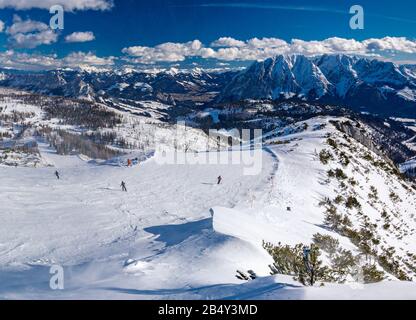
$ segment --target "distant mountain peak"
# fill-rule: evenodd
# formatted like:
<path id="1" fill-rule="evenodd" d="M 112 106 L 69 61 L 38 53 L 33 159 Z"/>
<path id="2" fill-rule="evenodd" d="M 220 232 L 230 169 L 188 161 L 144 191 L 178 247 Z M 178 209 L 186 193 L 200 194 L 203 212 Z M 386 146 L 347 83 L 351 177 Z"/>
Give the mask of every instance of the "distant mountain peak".
<path id="1" fill-rule="evenodd" d="M 298 98 L 310 101 L 321 101 L 327 103 L 337 103 L 357 108 L 368 108 L 375 112 L 385 113 L 393 105 L 397 111 L 416 114 L 416 101 L 412 100 L 410 96 L 416 96 L 416 68 L 400 66 L 394 63 L 360 57 L 337 54 L 338 55 L 325 55 L 318 57 L 308 57 L 301 55 L 279 55 L 253 64 L 245 70 L 236 75 L 232 81 L 226 86 L 218 98 L 218 102 L 228 102 L 249 99 L 269 99 L 278 100 L 292 98 Z M 401 90 L 407 90 L 405 95 L 401 94 Z"/>

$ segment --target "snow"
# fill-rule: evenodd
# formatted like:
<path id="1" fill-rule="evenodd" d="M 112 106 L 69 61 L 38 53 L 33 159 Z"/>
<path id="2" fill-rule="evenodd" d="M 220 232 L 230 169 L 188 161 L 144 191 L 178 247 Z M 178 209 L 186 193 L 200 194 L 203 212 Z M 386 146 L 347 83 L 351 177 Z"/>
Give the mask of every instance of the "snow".
<path id="1" fill-rule="evenodd" d="M 107 89 L 109 90 L 113 90 L 113 89 L 121 91 L 123 91 L 131 85 L 127 83 L 118 83 L 114 85 L 113 85 L 109 88 Z"/>
<path id="2" fill-rule="evenodd" d="M 323 287 L 301 287 L 289 277 L 285 276 L 277 276 L 273 277 L 265 278 L 241 286 L 238 291 L 234 287 L 229 288 L 229 294 L 228 298 L 234 300 L 246 299 L 261 300 L 413 300 L 416 296 L 415 287 L 414 283 L 386 282 L 361 286 L 331 284 L 327 284 Z"/>
<path id="3" fill-rule="evenodd" d="M 220 123 L 219 122 L 219 116 L 221 112 L 220 110 L 214 109 L 208 109 L 198 113 L 197 116 L 200 118 L 205 118 L 210 116 L 212 119 L 214 124 Z"/>
<path id="4" fill-rule="evenodd" d="M 400 168 L 401 172 L 405 172 L 410 170 L 416 168 L 416 159 L 412 159 L 414 160 L 410 160 L 402 164 L 401 164 Z"/>
<path id="5" fill-rule="evenodd" d="M 21 271 L 17 292 L 7 292 L 7 285 L 0 287 L 0 297 L 10 297 L 14 294 L 24 294 L 25 273 L 56 263 L 76 269 L 85 264 L 93 264 L 103 260 L 110 265 L 117 265 L 118 277 L 124 278 L 122 264 L 129 258 L 139 261 L 149 256 L 154 272 L 142 280 L 133 278 L 138 285 L 142 282 L 158 287 L 167 286 L 171 271 L 177 269 L 178 276 L 174 279 L 182 277 L 182 285 L 189 281 L 187 272 L 183 272 L 183 262 L 194 249 L 195 270 L 210 261 L 210 265 L 223 264 L 223 279 L 234 277 L 235 266 L 243 257 L 233 259 L 227 264 L 222 261 L 222 250 L 227 255 L 237 240 L 225 238 L 212 232 L 206 223 L 211 217 L 209 210 L 212 206 L 233 206 L 244 198 L 248 190 L 261 187 L 270 169 L 270 157 L 265 159 L 265 170 L 259 177 L 242 176 L 242 166 L 188 166 L 172 165 L 160 166 L 152 159 L 137 167 L 125 168 L 89 164 L 74 156 L 62 157 L 56 155 L 46 147 L 42 145 L 42 156 L 56 167 L 39 169 L 27 168 L 0 168 L 1 191 L 0 200 L 5 208 L 0 214 L 0 275 L 6 277 L 11 272 Z M 195 281 L 203 281 L 210 271 L 205 268 L 194 275 Z M 121 180 L 126 181 L 129 193 L 121 194 L 119 186 Z M 215 186 L 216 178 L 220 173 L 224 179 L 224 185 Z M 242 242 L 238 245 L 247 250 L 246 254 L 251 253 L 251 245 Z M 193 236 L 196 243 L 189 241 L 189 248 L 181 243 Z M 53 174 L 57 168 L 63 180 L 57 181 Z M 205 258 L 198 250 L 208 250 Z M 164 270 L 166 265 L 170 265 L 170 272 Z M 131 272 L 131 265 L 125 272 Z M 162 256 L 157 252 L 166 252 Z"/>
<path id="6" fill-rule="evenodd" d="M 181 71 L 178 69 L 173 67 L 169 69 L 169 70 L 165 72 L 168 75 L 175 76 Z"/>
<path id="7" fill-rule="evenodd" d="M 141 92 L 153 92 L 153 89 L 149 84 L 141 82 L 137 82 L 134 84 L 134 88 L 136 89 L 140 89 Z"/>
<path id="8" fill-rule="evenodd" d="M 406 100 L 411 101 L 415 101 L 416 99 L 416 90 L 413 90 L 407 87 L 405 87 L 405 88 L 399 91 L 398 91 L 397 95 L 405 99 Z"/>
<path id="9" fill-rule="evenodd" d="M 335 162 L 325 166 L 319 161 L 318 153 L 324 148 L 327 135 L 332 134 L 342 141 L 342 137 L 329 122 L 332 118 L 315 118 L 283 130 L 278 139 L 289 142 L 283 145 L 266 145 L 262 151 L 262 171 L 256 176 L 244 175 L 244 164 L 179 165 L 169 164 L 160 165 L 156 158 L 149 158 L 131 169 L 113 163 L 99 163 L 80 156 L 59 156 L 45 144 L 40 144 L 41 158 L 53 167 L 33 168 L 18 168 L 0 167 L 0 291 L 0 298 L 83 299 L 353 299 L 416 298 L 416 285 L 412 282 L 401 282 L 390 276 L 388 281 L 371 285 L 362 285 L 357 283 L 327 284 L 323 287 L 305 288 L 288 276 L 269 276 L 269 265 L 273 259 L 260 247 L 263 240 L 287 244 L 310 243 L 313 235 L 318 233 L 331 235 L 339 240 L 342 247 L 357 252 L 356 248 L 349 240 L 323 227 L 324 211 L 319 204 L 323 197 L 333 198 L 340 193 L 335 182 L 326 183 L 326 169 L 338 167 Z M 363 206 L 363 211 L 374 221 L 379 218 L 379 212 L 365 200 L 371 184 L 377 186 L 384 207 L 393 212 L 400 212 L 399 217 L 391 216 L 392 224 L 401 225 L 400 232 L 379 230 L 382 242 L 395 247 L 400 257 L 405 257 L 407 251 L 416 252 L 414 240 L 416 224 L 414 217 L 415 194 L 405 190 L 401 182 L 352 154 L 353 164 L 344 172 L 358 180 L 359 186 L 355 191 Z M 57 292 L 49 289 L 49 267 L 55 263 L 65 267 L 65 290 Z M 236 270 L 253 270 L 260 276 L 256 281 L 242 282 L 235 277 Z M 396 204 L 389 200 L 389 194 L 392 189 L 406 202 Z M 354 212 L 350 216 L 354 224 L 359 225 L 358 213 Z M 126 181 L 128 193 L 121 192 L 120 181 Z M 61 180 L 57 181 L 54 175 L 55 169 L 61 173 Z M 266 142 L 271 143 L 277 139 L 271 133 Z M 224 178 L 222 184 L 216 185 L 218 174 Z M 233 153 L 250 152 L 233 150 Z"/>

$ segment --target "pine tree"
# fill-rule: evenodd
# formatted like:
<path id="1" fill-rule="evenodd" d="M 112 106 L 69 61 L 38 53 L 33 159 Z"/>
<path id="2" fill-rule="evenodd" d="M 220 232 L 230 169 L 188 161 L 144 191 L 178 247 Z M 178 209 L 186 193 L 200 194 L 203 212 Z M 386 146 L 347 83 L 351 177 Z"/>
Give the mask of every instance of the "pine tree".
<path id="1" fill-rule="evenodd" d="M 312 244 L 307 256 L 305 256 L 304 246 L 303 244 L 299 244 L 294 247 L 287 246 L 282 246 L 280 243 L 276 246 L 270 243 L 264 243 L 263 246 L 274 259 L 274 263 L 268 267 L 270 267 L 272 275 L 279 274 L 291 275 L 305 286 L 313 286 L 318 281 L 324 281 L 328 279 L 328 267 L 322 267 L 322 261 L 319 259 L 320 255 L 320 251 L 318 246 Z"/>

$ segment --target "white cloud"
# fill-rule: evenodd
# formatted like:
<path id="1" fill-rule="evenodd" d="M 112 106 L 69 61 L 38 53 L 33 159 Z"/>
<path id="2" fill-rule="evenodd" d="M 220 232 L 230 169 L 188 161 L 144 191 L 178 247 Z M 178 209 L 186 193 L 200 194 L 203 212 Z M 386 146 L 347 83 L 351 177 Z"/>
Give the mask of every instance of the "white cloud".
<path id="1" fill-rule="evenodd" d="M 275 38 L 264 38 L 260 39 L 256 38 L 251 38 L 253 39 L 248 40 L 246 46 L 254 48 L 280 48 L 285 47 L 287 46 L 287 42 L 281 39 Z"/>
<path id="2" fill-rule="evenodd" d="M 30 20 L 30 19 L 23 21 L 19 16 L 15 15 L 13 19 L 13 23 L 11 26 L 7 28 L 6 32 L 10 35 L 15 35 L 21 33 L 27 33 L 31 32 L 44 31 L 48 29 L 48 25 L 42 22 Z"/>
<path id="3" fill-rule="evenodd" d="M 217 40 L 211 43 L 211 47 L 242 47 L 246 45 L 244 41 L 237 40 L 233 38 L 229 37 L 222 37 Z"/>
<path id="4" fill-rule="evenodd" d="M 90 52 L 74 52 L 65 57 L 60 59 L 55 55 L 47 55 L 23 53 L 12 50 L 9 50 L 4 52 L 0 52 L 0 63 L 3 68 L 34 71 L 49 70 L 64 68 L 71 68 L 76 69 L 86 67 L 111 67 L 114 63 L 114 57 L 110 57 L 102 58 L 97 56 Z"/>
<path id="5" fill-rule="evenodd" d="M 30 19 L 23 21 L 19 16 L 15 15 L 13 21 L 14 21 L 12 25 L 6 29 L 6 33 L 9 37 L 8 38 L 10 45 L 14 48 L 29 48 L 31 49 L 41 45 L 48 45 L 54 43 L 58 40 L 58 34 L 51 30 L 48 25 L 42 22 L 30 20 Z"/>
<path id="6" fill-rule="evenodd" d="M 230 61 L 235 60 L 261 60 L 273 56 L 283 54 L 301 54 L 309 56 L 340 53 L 349 54 L 365 55 L 368 51 L 365 44 L 355 40 L 338 38 L 334 37 L 321 41 L 305 41 L 297 39 L 293 39 L 290 43 L 278 38 L 256 38 L 250 39 L 242 43 L 238 40 L 227 38 L 227 41 L 217 40 L 222 44 L 221 48 L 214 52 L 211 56 L 220 60 Z M 238 46 L 233 45 L 235 42 Z M 227 42 L 230 45 L 226 46 Z"/>
<path id="7" fill-rule="evenodd" d="M 66 42 L 70 43 L 81 42 L 87 42 L 95 40 L 95 36 L 93 32 L 87 31 L 89 32 L 75 32 L 65 37 Z"/>
<path id="8" fill-rule="evenodd" d="M 51 30 L 47 30 L 41 32 L 35 33 L 31 33 L 27 34 L 19 33 L 10 38 L 12 46 L 15 48 L 25 48 L 32 49 L 37 47 L 41 45 L 49 45 L 56 42 L 58 38 L 57 34 Z"/>
<path id="9" fill-rule="evenodd" d="M 124 48 L 122 52 L 134 58 L 132 62 L 136 63 L 151 64 L 157 62 L 173 62 L 184 61 L 187 57 L 196 56 L 202 56 L 203 52 L 204 52 L 202 44 L 199 40 L 196 40 L 185 43 L 172 43 L 170 42 L 161 44 L 155 47 L 133 46 L 135 47 Z"/>
<path id="10" fill-rule="evenodd" d="M 125 64 L 156 64 L 160 62 L 177 63 L 192 57 L 204 59 L 216 59 L 218 63 L 230 61 L 245 61 L 262 60 L 281 54 L 302 54 L 308 56 L 313 56 L 325 54 L 347 54 L 374 57 L 384 60 L 409 61 L 416 60 L 416 41 L 405 38 L 387 37 L 379 39 L 369 39 L 361 41 L 334 37 L 319 41 L 307 41 L 295 39 L 289 42 L 276 38 L 255 38 L 244 41 L 224 37 L 217 40 L 207 47 L 198 40 L 182 43 L 169 42 L 160 44 L 154 47 L 140 46 L 129 47 L 122 50 L 125 56 L 121 58 Z M 74 52 L 63 58 L 59 58 L 53 55 L 43 55 L 29 54 L 10 50 L 0 54 L 0 66 L 29 70 L 38 70 L 62 68 L 68 67 L 72 68 L 83 67 L 109 67 L 114 66 L 117 58 L 113 57 L 99 57 L 90 52 Z M 5 30 L 10 42 L 14 47 L 35 47 L 41 44 L 49 44 L 56 41 L 58 36 L 40 22 L 28 20 L 24 21 L 16 17 L 14 24 Z"/>
<path id="11" fill-rule="evenodd" d="M 32 71 L 43 70 L 54 69 L 59 67 L 58 61 L 55 55 L 39 55 L 35 54 L 19 53 L 12 50 L 8 50 L 0 53 L 0 63 L 3 68 L 7 68 L 23 70 L 34 70 Z"/>
<path id="12" fill-rule="evenodd" d="M 384 51 L 391 50 L 399 52 L 408 53 L 416 53 L 416 41 L 412 40 L 408 40 L 407 38 L 403 37 L 386 37 L 381 39 L 370 39 L 363 41 L 363 43 L 369 51 Z"/>
<path id="13" fill-rule="evenodd" d="M 5 29 L 5 24 L 1 19 L 0 21 L 0 33 L 2 33 Z"/>
<path id="14" fill-rule="evenodd" d="M 123 49 L 123 52 L 132 58 L 131 63 L 138 63 L 149 64 L 162 61 L 167 62 L 176 62 L 185 60 L 188 57 L 195 57 L 216 59 L 224 61 L 244 61 L 261 60 L 281 54 L 285 55 L 300 54 L 308 56 L 314 56 L 326 54 L 344 54 L 375 57 L 382 59 L 392 58 L 396 54 L 416 54 L 416 41 L 408 39 L 404 37 L 387 37 L 379 39 L 369 39 L 362 41 L 334 37 L 319 41 L 306 41 L 298 39 L 294 39 L 290 42 L 276 38 L 254 38 L 244 41 L 239 40 L 229 37 L 223 37 L 211 43 L 210 47 L 204 47 L 199 40 L 185 43 L 167 43 L 161 44 L 155 47 L 146 47 L 138 46 Z"/>
<path id="15" fill-rule="evenodd" d="M 74 52 L 63 58 L 61 62 L 63 67 L 70 67 L 74 68 L 80 66 L 113 66 L 115 57 L 108 57 L 104 58 L 98 57 L 94 54 L 90 52 L 87 53 L 83 52 Z"/>
<path id="16" fill-rule="evenodd" d="M 365 44 L 352 39 L 345 39 L 333 37 L 322 41 L 305 41 L 296 39 L 292 40 L 290 46 L 289 53 L 297 54 L 301 54 L 309 56 L 319 55 L 326 54 L 347 54 L 366 55 L 367 51 Z"/>
<path id="17" fill-rule="evenodd" d="M 60 1 L 63 6 L 65 10 L 69 11 L 82 10 L 110 10 L 113 6 L 113 0 L 66 0 L 64 1 Z M 0 0 L 0 9 L 10 8 L 18 10 L 27 10 L 35 8 L 41 9 L 45 9 L 49 10 L 53 6 L 60 3 L 55 0 Z"/>

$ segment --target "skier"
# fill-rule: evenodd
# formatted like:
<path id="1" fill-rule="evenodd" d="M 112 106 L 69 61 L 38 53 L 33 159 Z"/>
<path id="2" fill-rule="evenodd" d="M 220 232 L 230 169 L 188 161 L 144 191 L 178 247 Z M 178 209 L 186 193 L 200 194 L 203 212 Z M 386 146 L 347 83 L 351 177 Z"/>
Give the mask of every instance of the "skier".
<path id="1" fill-rule="evenodd" d="M 128 167 L 131 167 L 132 165 L 132 163 L 131 159 L 128 159 L 127 164 Z"/>
<path id="2" fill-rule="evenodd" d="M 306 246 L 304 246 L 303 251 L 303 258 L 306 269 L 309 271 L 312 269 L 310 263 L 310 257 L 311 249 Z"/>
<path id="3" fill-rule="evenodd" d="M 217 178 L 218 180 L 217 184 L 220 185 L 222 181 L 222 176 L 220 176 Z"/>
<path id="4" fill-rule="evenodd" d="M 121 184 L 122 190 L 123 192 L 127 192 L 127 190 L 126 185 L 124 181 L 122 181 Z"/>
<path id="5" fill-rule="evenodd" d="M 60 180 L 60 175 L 58 171 L 55 171 L 55 175 L 58 180 Z"/>

